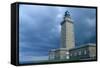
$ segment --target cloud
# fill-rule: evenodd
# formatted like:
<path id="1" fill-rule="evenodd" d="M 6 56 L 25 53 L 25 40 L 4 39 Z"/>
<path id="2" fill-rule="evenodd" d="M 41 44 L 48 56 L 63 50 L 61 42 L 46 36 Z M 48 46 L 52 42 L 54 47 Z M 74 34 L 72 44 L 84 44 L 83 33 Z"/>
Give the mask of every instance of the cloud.
<path id="1" fill-rule="evenodd" d="M 93 19 L 87 18 L 86 20 L 87 24 L 91 27 L 95 27 L 96 23 L 94 22 L 96 22 L 95 18 Z"/>
<path id="2" fill-rule="evenodd" d="M 86 43 L 86 40 L 88 44 L 89 40 L 87 41 L 87 39 L 89 39 L 95 35 L 97 35 L 94 33 L 96 33 L 95 29 L 96 31 L 95 27 L 96 29 L 96 24 L 95 26 L 96 22 L 96 13 L 95 9 L 87 8 L 89 9 L 85 8 L 68 8 L 69 11 L 73 20 L 74 25 L 75 39 L 77 45 L 76 46 L 84 44 L 85 41 Z M 95 40 L 95 37 L 94 38 Z"/>
<path id="3" fill-rule="evenodd" d="M 21 55 L 23 56 L 20 56 L 20 63 L 23 63 L 21 64 L 26 63 L 34 63 L 45 62 L 47 59 L 48 61 L 48 56 L 31 56 L 27 55 L 29 56 L 25 55 Z"/>

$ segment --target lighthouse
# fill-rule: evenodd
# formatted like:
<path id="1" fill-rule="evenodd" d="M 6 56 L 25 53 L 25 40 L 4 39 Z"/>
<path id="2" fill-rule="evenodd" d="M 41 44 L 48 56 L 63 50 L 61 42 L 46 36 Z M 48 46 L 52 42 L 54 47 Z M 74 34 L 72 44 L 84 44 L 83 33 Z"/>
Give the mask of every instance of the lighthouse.
<path id="1" fill-rule="evenodd" d="M 75 48 L 75 44 L 74 33 L 74 25 L 70 15 L 68 11 L 66 11 L 64 17 L 63 22 L 61 24 L 61 48 L 67 48 L 65 49 L 69 50 L 73 48 Z"/>

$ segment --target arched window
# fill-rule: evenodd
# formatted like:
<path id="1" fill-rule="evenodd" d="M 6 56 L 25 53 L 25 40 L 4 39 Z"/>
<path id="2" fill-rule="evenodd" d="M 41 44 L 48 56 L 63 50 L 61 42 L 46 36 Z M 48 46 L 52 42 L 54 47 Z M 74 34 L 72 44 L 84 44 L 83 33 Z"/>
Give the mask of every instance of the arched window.
<path id="1" fill-rule="evenodd" d="M 81 51 L 80 52 L 79 50 L 78 55 L 81 55 Z"/>
<path id="2" fill-rule="evenodd" d="M 66 59 L 69 59 L 71 57 L 67 56 L 66 55 Z"/>
<path id="3" fill-rule="evenodd" d="M 85 49 L 84 52 L 85 56 L 87 53 L 87 51 Z"/>

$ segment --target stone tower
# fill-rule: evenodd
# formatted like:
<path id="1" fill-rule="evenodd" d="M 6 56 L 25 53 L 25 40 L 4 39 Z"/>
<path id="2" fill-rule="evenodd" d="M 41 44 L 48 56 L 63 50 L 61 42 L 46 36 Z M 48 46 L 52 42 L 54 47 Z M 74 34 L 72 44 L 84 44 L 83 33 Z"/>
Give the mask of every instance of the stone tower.
<path id="1" fill-rule="evenodd" d="M 75 48 L 75 44 L 74 35 L 74 30 L 73 25 L 74 27 L 73 22 L 70 15 L 68 11 L 65 12 L 63 23 L 62 21 L 61 26 L 61 48 L 66 48 L 68 50 L 74 48 Z"/>

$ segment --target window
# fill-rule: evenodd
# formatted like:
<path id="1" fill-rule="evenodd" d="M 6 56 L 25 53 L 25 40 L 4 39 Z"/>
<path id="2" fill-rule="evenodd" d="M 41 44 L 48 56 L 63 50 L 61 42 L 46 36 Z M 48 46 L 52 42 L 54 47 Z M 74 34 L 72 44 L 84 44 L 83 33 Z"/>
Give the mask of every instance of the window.
<path id="1" fill-rule="evenodd" d="M 71 52 L 70 55 L 71 56 L 73 56 Z"/>
<path id="2" fill-rule="evenodd" d="M 67 56 L 69 53 L 70 52 L 66 52 Z"/>
<path id="3" fill-rule="evenodd" d="M 67 54 L 66 59 L 69 59 L 69 56 Z"/>
<path id="4" fill-rule="evenodd" d="M 87 53 L 87 51 L 85 49 L 84 52 L 85 56 Z"/>
<path id="5" fill-rule="evenodd" d="M 77 56 L 77 52 L 75 52 L 75 56 Z"/>
<path id="6" fill-rule="evenodd" d="M 81 51 L 80 52 L 79 50 L 78 55 L 81 55 Z"/>

